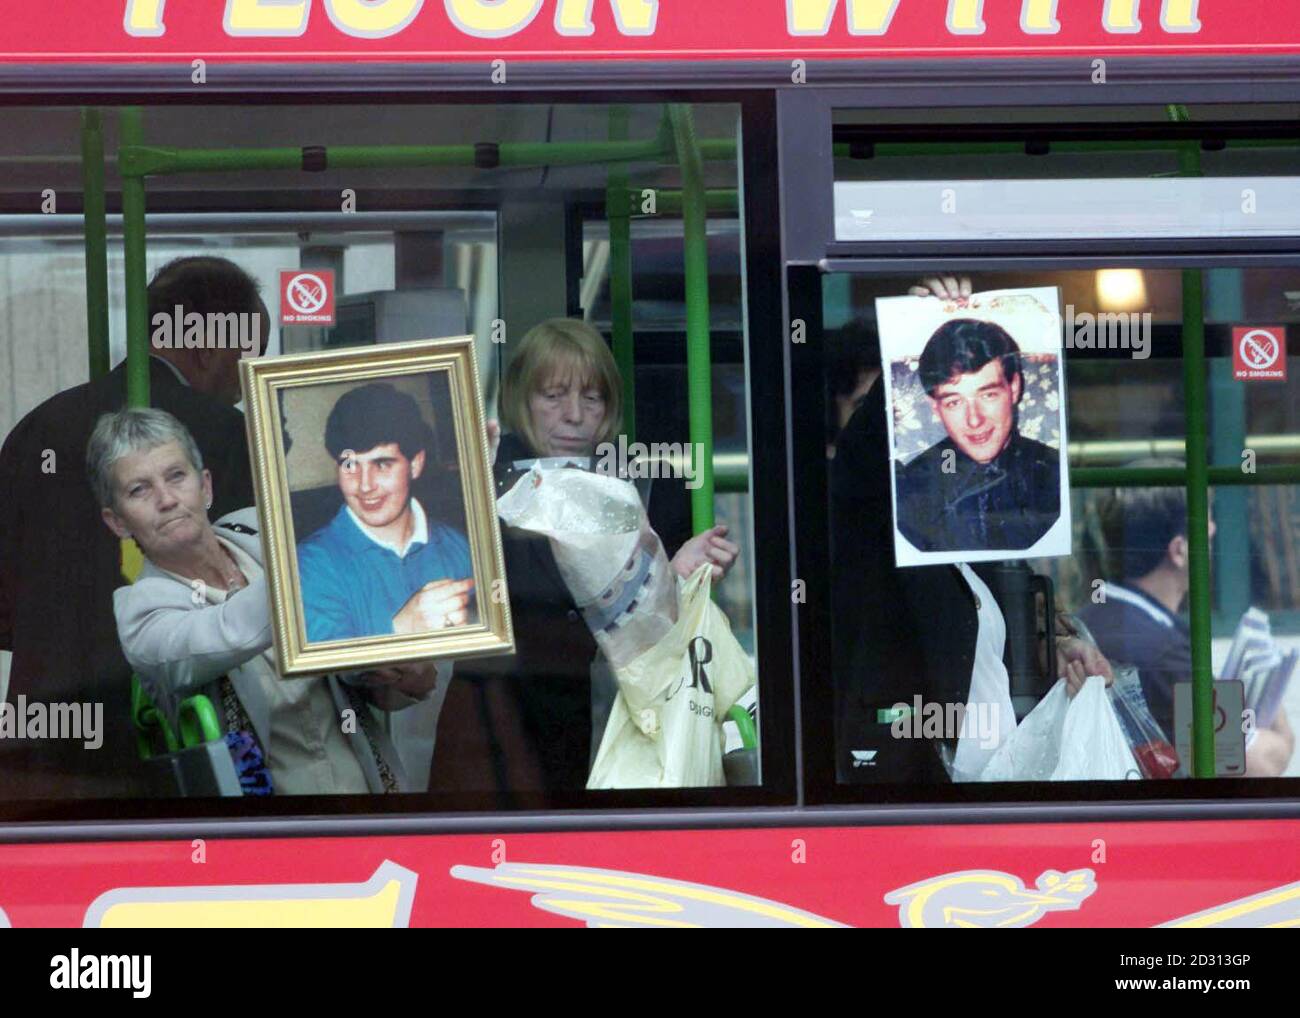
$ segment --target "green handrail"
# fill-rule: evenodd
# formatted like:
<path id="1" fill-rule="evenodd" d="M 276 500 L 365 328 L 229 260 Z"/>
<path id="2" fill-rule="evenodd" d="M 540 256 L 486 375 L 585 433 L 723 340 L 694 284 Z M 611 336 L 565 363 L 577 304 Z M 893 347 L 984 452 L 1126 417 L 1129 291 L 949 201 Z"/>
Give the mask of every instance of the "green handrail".
<path id="1" fill-rule="evenodd" d="M 131 720 L 136 729 L 137 751 L 141 760 L 148 760 L 153 754 L 151 743 L 153 733 L 158 732 L 162 735 L 165 752 L 175 753 L 181 748 L 175 732 L 166 717 L 156 706 L 145 690 L 138 676 L 133 674 L 131 680 Z"/>
<path id="2" fill-rule="evenodd" d="M 1207 384 L 1204 342 L 1204 282 L 1201 270 L 1189 269 L 1182 271 L 1184 406 L 1187 480 L 1186 495 L 1189 556 L 1189 621 L 1192 656 L 1193 742 L 1193 776 L 1210 779 L 1216 775 L 1214 736 L 1214 690 L 1210 646 L 1211 639 L 1210 566 L 1208 490 L 1209 476 L 1207 422 Z M 1202 176 L 1201 147 L 1192 141 L 1179 150 L 1180 175 Z M 1184 105 L 1167 106 L 1168 117 L 1175 122 L 1189 122 L 1190 116 Z"/>
<path id="3" fill-rule="evenodd" d="M 739 212 L 739 194 L 738 189 L 719 188 L 706 190 L 706 207 L 709 212 Z M 680 214 L 682 209 L 682 194 L 681 190 L 654 188 L 655 212 L 657 216 Z M 636 215 L 643 199 L 643 189 L 631 188 L 627 193 L 628 208 Z"/>
<path id="4" fill-rule="evenodd" d="M 106 197 L 105 192 L 105 154 L 102 115 L 98 109 L 87 108 L 81 111 L 81 146 L 87 315 L 89 376 L 92 380 L 108 373 L 110 367 Z"/>
<path id="5" fill-rule="evenodd" d="M 183 149 L 143 145 L 139 139 L 125 142 L 119 156 L 119 171 L 125 179 L 170 174 L 255 170 L 304 170 L 304 149 L 292 147 L 211 149 Z M 493 146 L 495 163 L 500 166 L 531 167 L 627 162 L 667 162 L 673 159 L 673 151 L 658 138 L 647 141 L 568 142 L 505 142 Z M 323 146 L 314 151 L 322 169 L 383 168 L 410 168 L 478 165 L 484 153 L 473 143 L 435 146 Z M 703 159 L 735 158 L 735 141 L 720 139 L 702 143 Z"/>
<path id="6" fill-rule="evenodd" d="M 700 533 L 712 527 L 714 522 L 714 494 L 710 330 L 709 277 L 707 237 L 707 212 L 700 147 L 696 138 L 692 112 L 688 105 L 671 104 L 668 112 L 681 170 L 685 285 L 689 432 L 701 484 L 691 492 L 692 524 L 694 533 Z"/>
<path id="7" fill-rule="evenodd" d="M 131 716 L 136 732 L 138 754 L 142 760 L 148 760 L 154 755 L 152 743 L 154 734 L 161 734 L 165 753 L 171 754 L 206 743 L 223 739 L 223 728 L 210 698 L 203 694 L 197 694 L 182 701 L 178 707 L 176 729 L 158 708 L 146 691 L 138 675 L 133 675 L 131 682 Z"/>
<path id="8" fill-rule="evenodd" d="M 181 702 L 178 709 L 178 723 L 182 747 L 189 748 L 221 739 L 223 735 L 222 727 L 212 702 L 206 695 L 198 694 Z"/>
<path id="9" fill-rule="evenodd" d="M 753 719 L 745 708 L 735 703 L 727 712 L 727 719 L 735 723 L 738 729 L 742 744 L 745 749 L 753 749 L 758 747 L 758 736 L 756 726 Z"/>
<path id="10" fill-rule="evenodd" d="M 629 442 L 634 441 L 636 428 L 631 243 L 631 224 L 627 168 L 621 164 L 611 163 L 607 175 L 606 214 L 609 233 L 609 266 L 612 352 L 621 377 L 623 406 L 622 429 Z M 609 112 L 609 133 L 611 141 L 620 142 L 627 140 L 629 127 L 629 114 L 626 106 L 612 106 Z"/>

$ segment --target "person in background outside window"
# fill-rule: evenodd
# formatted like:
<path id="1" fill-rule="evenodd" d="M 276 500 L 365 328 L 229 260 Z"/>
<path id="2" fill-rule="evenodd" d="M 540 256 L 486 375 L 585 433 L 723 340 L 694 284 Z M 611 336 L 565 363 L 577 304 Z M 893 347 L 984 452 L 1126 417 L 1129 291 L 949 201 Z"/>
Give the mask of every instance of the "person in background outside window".
<path id="1" fill-rule="evenodd" d="M 1104 584 L 1104 601 L 1087 603 L 1078 613 L 1104 654 L 1113 661 L 1136 666 L 1149 709 L 1169 740 L 1176 742 L 1173 723 L 1173 684 L 1190 681 L 1192 670 L 1190 627 L 1179 613 L 1190 588 L 1185 489 L 1179 487 L 1117 489 L 1104 497 L 1099 512 L 1107 548 L 1120 560 L 1111 564 L 1121 580 Z M 1294 736 L 1284 709 L 1280 709 L 1270 727 L 1250 730 L 1247 735 L 1247 776 L 1276 776 L 1284 773 L 1294 750 Z M 1150 459 L 1129 465 L 1140 467 L 1181 467 L 1177 460 Z M 1216 528 L 1211 515 L 1208 535 L 1212 541 Z"/>
<path id="2" fill-rule="evenodd" d="M 827 457 L 834 458 L 836 439 L 867 395 L 880 373 L 879 345 L 874 328 L 861 319 L 856 319 L 827 334 L 825 357 L 827 385 Z"/>

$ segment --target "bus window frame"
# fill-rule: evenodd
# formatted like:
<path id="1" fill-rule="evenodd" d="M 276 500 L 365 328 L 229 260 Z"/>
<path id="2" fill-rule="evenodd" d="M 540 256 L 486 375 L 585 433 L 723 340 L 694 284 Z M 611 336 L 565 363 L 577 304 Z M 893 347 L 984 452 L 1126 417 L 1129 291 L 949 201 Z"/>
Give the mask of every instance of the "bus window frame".
<path id="1" fill-rule="evenodd" d="M 98 106 L 111 116 L 121 106 L 162 102 L 201 106 L 274 105 L 347 105 L 363 101 L 393 107 L 420 105 L 588 105 L 684 103 L 737 106 L 740 129 L 736 176 L 744 194 L 744 348 L 749 406 L 751 500 L 754 525 L 754 615 L 760 698 L 761 785 L 749 787 L 512 793 L 505 804 L 495 793 L 277 797 L 270 805 L 255 798 L 28 801 L 0 799 L 0 839 L 9 824 L 77 825 L 105 821 L 201 823 L 303 824 L 345 828 L 361 820 L 391 821 L 412 832 L 442 826 L 441 819 L 466 814 L 508 817 L 583 814 L 598 818 L 619 811 L 706 811 L 789 807 L 797 804 L 797 766 L 789 569 L 791 542 L 787 475 L 785 368 L 781 322 L 781 276 L 774 96 L 770 91 L 750 88 L 660 88 L 650 91 L 592 86 L 568 89 L 516 83 L 509 86 L 429 94 L 428 83 L 386 84 L 372 73 L 370 86 L 323 90 L 303 84 L 311 75 L 290 74 L 277 86 L 262 86 L 250 97 L 248 83 L 180 91 L 170 86 L 151 96 L 118 89 L 44 92 L 11 84 L 0 67 L 0 106 Z M 152 211 L 174 211 L 166 190 L 148 199 Z M 124 69 L 122 78 L 151 78 L 157 69 Z M 292 179 L 286 175 L 286 188 L 275 193 L 273 204 L 292 198 Z M 109 194 L 109 212 L 120 212 L 120 192 Z M 303 191 L 315 201 L 320 193 L 306 176 Z"/>
<path id="2" fill-rule="evenodd" d="M 994 785 L 975 783 L 935 785 L 837 782 L 836 775 L 834 733 L 832 618 L 827 531 L 829 496 L 824 436 L 816 429 L 806 429 L 793 437 L 796 546 L 805 575 L 809 577 L 806 602 L 800 616 L 799 661 L 802 737 L 805 748 L 805 796 L 809 804 L 838 805 L 1028 803 L 1202 801 L 1211 798 L 1259 800 L 1300 797 L 1300 779 L 1283 777 L 1146 780 L 1126 782 L 1117 790 L 1113 782 L 1018 782 Z M 847 273 L 906 278 L 937 272 L 966 275 L 1031 268 L 1037 272 L 1074 269 L 1127 268 L 1147 269 L 1300 268 L 1300 238 L 1295 238 L 1287 252 L 1220 255 L 1146 253 L 1145 241 L 1126 241 L 1106 256 L 1086 254 L 1002 258 L 984 253 L 957 255 L 950 249 L 961 246 L 980 250 L 979 242 L 943 246 L 949 250 L 933 258 L 893 257 L 827 259 L 817 266 L 788 266 L 787 273 L 791 317 L 805 319 L 807 341 L 798 346 L 792 366 L 792 414 L 802 420 L 824 420 L 826 407 L 822 335 L 822 280 L 830 274 Z M 802 676 L 821 676 L 821 681 L 802 682 Z"/>

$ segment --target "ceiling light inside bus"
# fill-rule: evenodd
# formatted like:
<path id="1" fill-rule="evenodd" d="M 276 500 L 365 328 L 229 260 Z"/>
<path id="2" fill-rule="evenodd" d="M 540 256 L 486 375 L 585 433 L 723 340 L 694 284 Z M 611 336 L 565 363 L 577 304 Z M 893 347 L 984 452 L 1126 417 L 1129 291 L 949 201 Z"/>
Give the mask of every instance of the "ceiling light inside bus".
<path id="1" fill-rule="evenodd" d="M 1096 277 L 1096 293 L 1099 306 L 1102 310 L 1113 311 L 1130 311 L 1148 307 L 1147 287 L 1142 270 L 1132 269 L 1104 269 L 1098 271 Z"/>

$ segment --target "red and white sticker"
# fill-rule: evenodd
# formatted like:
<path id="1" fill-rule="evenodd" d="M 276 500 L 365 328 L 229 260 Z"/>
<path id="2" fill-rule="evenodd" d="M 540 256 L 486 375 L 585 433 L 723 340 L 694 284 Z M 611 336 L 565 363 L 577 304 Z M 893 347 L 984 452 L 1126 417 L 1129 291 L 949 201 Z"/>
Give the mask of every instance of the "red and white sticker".
<path id="1" fill-rule="evenodd" d="M 280 274 L 281 325 L 335 325 L 335 284 L 333 270 L 282 270 Z"/>
<path id="2" fill-rule="evenodd" d="M 1234 378 L 1241 380 L 1285 380 L 1287 376 L 1286 367 L 1286 326 L 1256 327 L 1233 327 L 1233 352 Z"/>

